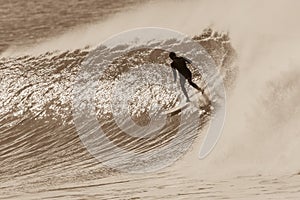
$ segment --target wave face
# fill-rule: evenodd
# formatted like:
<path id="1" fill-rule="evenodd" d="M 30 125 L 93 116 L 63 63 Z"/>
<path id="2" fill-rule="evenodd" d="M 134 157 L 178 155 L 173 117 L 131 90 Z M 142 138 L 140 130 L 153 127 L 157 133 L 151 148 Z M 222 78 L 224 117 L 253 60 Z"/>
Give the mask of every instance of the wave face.
<path id="1" fill-rule="evenodd" d="M 32 187 L 34 182 L 46 182 L 53 185 L 57 182 L 66 182 L 74 179 L 87 180 L 107 176 L 117 171 L 108 167 L 103 167 L 87 150 L 81 141 L 74 123 L 72 101 L 76 79 L 80 70 L 88 55 L 93 53 L 91 49 L 85 48 L 72 51 L 60 52 L 50 52 L 37 56 L 8 57 L 0 59 L 1 73 L 1 97 L 0 101 L 1 109 L 0 149 L 2 181 L 7 182 L 14 178 L 21 178 L 20 188 L 27 180 Z M 106 134 L 116 145 L 129 150 L 142 153 L 161 146 L 171 140 L 179 129 L 183 130 L 183 135 L 188 136 L 186 140 L 193 140 L 197 137 L 197 133 L 209 121 L 210 111 L 205 112 L 198 116 L 201 125 L 187 126 L 180 122 L 181 113 L 176 113 L 168 116 L 166 125 L 160 129 L 160 134 L 149 140 L 136 139 L 138 133 L 130 137 L 122 131 L 132 129 L 126 122 L 121 120 L 121 124 L 116 123 L 116 118 L 125 119 L 122 107 L 112 108 L 110 101 L 113 89 L 117 88 L 115 101 L 121 101 L 126 97 L 117 95 L 136 84 L 138 88 L 128 102 L 130 119 L 140 126 L 148 126 L 151 106 L 159 104 L 165 109 L 169 109 L 177 105 L 181 99 L 180 94 L 170 87 L 164 88 L 154 83 L 160 80 L 164 82 L 171 73 L 167 61 L 168 54 L 158 49 L 137 50 L 124 55 L 113 62 L 98 79 L 95 101 L 97 118 Z M 236 75 L 236 66 L 234 62 L 235 52 L 231 46 L 228 35 L 216 33 L 209 29 L 200 35 L 193 38 L 195 42 L 201 44 L 217 64 L 225 81 L 225 86 L 229 88 L 233 87 L 233 81 Z M 205 83 L 201 82 L 200 74 L 197 70 L 192 68 L 194 76 L 194 81 L 202 87 Z M 211 46 L 218 46 L 218 51 L 212 50 Z M 151 67 L 139 66 L 147 62 Z M 113 116 L 112 109 L 115 109 L 118 116 Z M 98 58 L 94 58 L 88 62 L 92 63 Z M 155 123 L 149 130 L 154 131 Z M 115 52 L 119 49 L 125 47 L 115 47 Z M 107 153 L 110 149 L 103 149 Z M 161 119 L 157 118 L 157 123 Z M 32 179 L 27 177 L 36 177 Z"/>

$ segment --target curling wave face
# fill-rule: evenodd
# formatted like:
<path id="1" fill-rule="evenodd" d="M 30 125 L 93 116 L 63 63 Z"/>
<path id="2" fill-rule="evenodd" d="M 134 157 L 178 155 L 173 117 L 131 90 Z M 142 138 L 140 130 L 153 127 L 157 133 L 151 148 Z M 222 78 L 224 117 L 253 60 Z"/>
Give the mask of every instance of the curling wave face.
<path id="1" fill-rule="evenodd" d="M 19 177 L 22 182 L 26 182 L 28 176 L 34 176 L 37 181 L 63 181 L 57 177 L 64 175 L 64 181 L 71 179 L 76 173 L 76 178 L 86 179 L 105 176 L 115 171 L 112 169 L 100 167 L 94 157 L 90 155 L 79 139 L 74 123 L 72 112 L 73 85 L 83 62 L 92 50 L 87 48 L 73 51 L 59 52 L 50 52 L 37 56 L 8 57 L 0 59 L 1 73 L 0 113 L 1 117 L 0 140 L 1 145 L 0 152 L 2 159 L 1 171 L 3 175 L 1 179 L 8 180 L 12 177 Z M 186 126 L 181 123 L 181 112 L 167 117 L 167 124 L 163 126 L 158 126 L 160 120 L 157 106 L 167 109 L 178 105 L 180 100 L 180 91 L 175 93 L 172 84 L 164 84 L 168 87 L 162 87 L 162 84 L 154 84 L 155 82 L 168 83 L 170 74 L 167 61 L 167 54 L 158 49 L 145 49 L 130 52 L 115 60 L 99 78 L 95 98 L 96 114 L 101 126 L 106 132 L 110 139 L 123 148 L 139 152 L 145 152 L 162 145 L 172 139 L 180 127 L 185 134 L 192 133 L 186 140 L 193 140 L 202 127 L 196 123 L 196 127 Z M 234 63 L 235 53 L 230 44 L 228 36 L 219 34 L 209 29 L 202 34 L 192 38 L 201 44 L 214 60 L 221 72 L 226 88 L 230 89 L 233 85 L 237 71 Z M 130 138 L 124 134 L 124 130 L 134 130 L 126 120 L 117 122 L 116 118 L 122 119 L 129 114 L 131 120 L 141 127 L 147 127 L 151 130 L 159 130 L 161 134 L 156 134 L 152 139 L 143 141 L 139 132 L 133 133 Z M 204 87 L 206 82 L 201 82 L 200 73 L 195 69 L 191 69 L 194 75 L 194 80 Z M 210 113 L 202 114 L 198 118 L 203 126 L 207 123 Z M 119 106 L 118 101 L 122 101 L 128 97 L 128 111 Z M 115 107 L 111 107 L 111 95 L 115 96 L 114 103 Z M 127 97 L 118 95 L 124 90 L 128 93 Z M 134 91 L 127 90 L 137 85 Z M 148 67 L 142 66 L 146 62 Z M 152 125 L 148 125 L 152 118 Z M 103 151 L 109 152 L 110 148 Z M 123 127 L 121 132 L 119 126 Z"/>

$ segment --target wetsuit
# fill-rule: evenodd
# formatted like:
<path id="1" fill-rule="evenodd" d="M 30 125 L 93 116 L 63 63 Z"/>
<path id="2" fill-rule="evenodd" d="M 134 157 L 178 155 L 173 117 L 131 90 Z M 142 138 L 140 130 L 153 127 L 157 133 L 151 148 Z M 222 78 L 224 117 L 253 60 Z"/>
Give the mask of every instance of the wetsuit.
<path id="1" fill-rule="evenodd" d="M 188 98 L 187 92 L 184 86 L 187 79 L 189 83 L 189 84 L 199 91 L 203 92 L 192 80 L 192 74 L 190 70 L 187 67 L 186 63 L 192 64 L 191 63 L 191 61 L 183 57 L 175 57 L 174 59 L 173 57 L 173 61 L 171 64 L 172 70 L 173 68 L 173 73 L 175 81 L 176 81 L 176 69 L 179 73 L 180 77 L 180 82 L 182 90 L 188 101 L 189 101 L 189 96 Z"/>

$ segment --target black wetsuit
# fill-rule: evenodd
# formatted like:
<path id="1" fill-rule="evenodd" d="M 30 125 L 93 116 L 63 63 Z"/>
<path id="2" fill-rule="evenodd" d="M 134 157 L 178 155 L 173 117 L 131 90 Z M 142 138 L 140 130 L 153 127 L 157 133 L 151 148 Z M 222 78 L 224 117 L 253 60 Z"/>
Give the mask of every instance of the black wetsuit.
<path id="1" fill-rule="evenodd" d="M 176 73 L 175 69 L 179 72 L 180 76 L 180 81 L 182 90 L 188 101 L 189 101 L 189 99 L 187 93 L 187 92 L 184 86 L 187 79 L 189 83 L 189 84 L 195 88 L 203 93 L 203 90 L 196 85 L 192 80 L 192 74 L 190 70 L 187 67 L 186 63 L 192 64 L 191 63 L 191 61 L 183 57 L 176 57 L 174 58 L 173 59 L 173 63 L 172 61 L 171 66 L 173 69 L 174 77 L 176 80 Z"/>
<path id="2" fill-rule="evenodd" d="M 178 70 L 178 72 L 182 75 L 187 79 L 191 79 L 192 78 L 192 74 L 190 70 L 187 67 L 186 63 L 191 63 L 190 61 L 182 57 L 176 57 L 171 64 L 171 67 Z"/>

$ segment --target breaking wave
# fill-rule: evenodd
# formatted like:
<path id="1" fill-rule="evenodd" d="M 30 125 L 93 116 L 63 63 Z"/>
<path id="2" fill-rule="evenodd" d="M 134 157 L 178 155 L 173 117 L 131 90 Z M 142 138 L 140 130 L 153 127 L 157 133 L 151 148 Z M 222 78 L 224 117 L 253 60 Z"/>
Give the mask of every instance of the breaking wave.
<path id="1" fill-rule="evenodd" d="M 37 173 L 50 168 L 55 171 L 59 168 L 69 168 L 68 173 L 74 174 L 79 170 L 87 171 L 92 169 L 106 172 L 97 174 L 101 176 L 115 170 L 96 166 L 92 162 L 96 160 L 86 150 L 80 140 L 74 123 L 72 101 L 76 79 L 83 64 L 91 54 L 96 54 L 92 48 L 85 48 L 63 52 L 49 52 L 36 56 L 26 56 L 2 58 L 0 62 L 1 70 L 1 125 L 1 146 L 0 153 L 4 163 L 1 170 L 4 179 L 14 176 Z M 158 116 L 156 122 L 160 122 L 158 104 L 162 109 L 166 110 L 178 105 L 182 99 L 174 84 L 169 82 L 171 73 L 167 61 L 168 53 L 159 49 L 159 44 L 157 49 L 140 49 L 123 55 L 113 62 L 98 79 L 95 99 L 96 114 L 101 126 L 116 144 L 132 151 L 146 152 L 170 141 L 182 126 L 183 134 L 187 137 L 187 141 L 194 140 L 200 130 L 209 121 L 210 111 L 202 112 L 198 115 L 200 127 L 197 123 L 193 126 L 185 126 L 180 122 L 182 113 L 177 113 L 167 116 L 167 124 L 159 129 L 153 124 L 147 129 L 152 131 L 156 130 L 160 133 L 150 140 L 136 139 L 137 135 L 130 137 L 122 132 L 126 130 L 134 130 L 124 120 L 129 112 L 130 120 L 133 120 L 139 127 L 146 127 L 154 116 Z M 234 62 L 235 53 L 230 44 L 228 35 L 215 33 L 209 28 L 200 35 L 193 38 L 195 42 L 201 44 L 214 60 L 221 71 L 227 88 L 233 87 L 236 74 L 236 66 Z M 116 92 L 114 101 L 123 101 L 127 97 L 118 95 L 128 89 L 128 110 L 124 113 L 119 103 L 114 102 L 114 109 L 111 101 L 112 91 Z M 194 79 L 201 87 L 205 87 L 205 83 L 201 79 L 201 73 L 192 67 Z M 219 46 L 218 51 L 210 50 L 210 45 Z M 135 90 L 131 95 L 129 89 L 136 84 Z M 113 49 L 117 51 L 124 49 L 124 45 Z M 95 57 L 89 60 L 90 64 L 98 60 Z M 116 123 L 116 119 L 121 119 L 120 124 Z M 165 41 L 171 44 L 175 40 Z M 97 51 L 105 51 L 101 47 Z M 110 149 L 103 149 L 109 153 Z M 84 172 L 80 176 L 85 177 Z M 215 99 L 212 94 L 210 98 Z M 150 66 L 142 65 L 146 63 Z M 116 112 L 118 116 L 113 116 Z"/>

